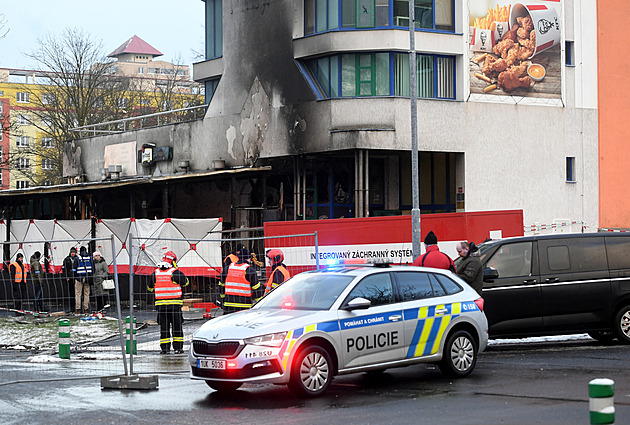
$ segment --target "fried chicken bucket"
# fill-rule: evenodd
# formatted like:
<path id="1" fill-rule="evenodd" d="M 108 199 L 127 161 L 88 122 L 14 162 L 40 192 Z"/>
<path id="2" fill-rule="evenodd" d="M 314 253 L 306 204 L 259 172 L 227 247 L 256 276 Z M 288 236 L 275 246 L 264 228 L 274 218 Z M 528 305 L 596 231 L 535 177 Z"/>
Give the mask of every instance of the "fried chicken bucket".
<path id="1" fill-rule="evenodd" d="M 543 4 L 533 3 L 516 3 L 511 7 L 510 16 L 510 27 L 519 24 L 518 37 L 523 47 L 527 48 L 532 52 L 528 59 L 532 59 L 535 55 L 547 50 L 560 43 L 561 37 L 560 20 L 554 7 Z"/>

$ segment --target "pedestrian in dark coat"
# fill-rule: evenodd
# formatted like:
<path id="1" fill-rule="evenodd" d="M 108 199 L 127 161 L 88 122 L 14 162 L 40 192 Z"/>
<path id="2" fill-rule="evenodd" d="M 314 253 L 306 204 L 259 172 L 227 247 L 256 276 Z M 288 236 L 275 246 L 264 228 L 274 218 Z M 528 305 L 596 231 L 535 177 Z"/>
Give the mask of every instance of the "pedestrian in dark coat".
<path id="1" fill-rule="evenodd" d="M 41 312 L 45 311 L 43 301 L 43 286 L 42 288 L 44 277 L 43 268 L 40 262 L 41 254 L 38 250 L 30 258 L 30 272 L 31 280 L 33 284 L 34 302 L 34 310 Z"/>
<path id="2" fill-rule="evenodd" d="M 480 259 L 478 249 L 472 242 L 459 242 L 456 248 L 459 255 L 463 260 L 458 265 L 458 269 L 457 274 L 473 288 L 476 290 L 479 295 L 482 295 L 483 281 L 483 273 Z"/>
<path id="3" fill-rule="evenodd" d="M 96 302 L 96 310 L 99 311 L 103 310 L 104 306 L 109 303 L 109 290 L 103 288 L 103 281 L 109 278 L 109 268 L 107 263 L 99 251 L 94 251 L 93 256 L 93 292 Z"/>
<path id="4" fill-rule="evenodd" d="M 77 251 L 75 247 L 71 247 L 69 254 L 63 261 L 62 269 L 61 273 L 66 283 L 63 293 L 68 295 L 69 302 L 70 306 L 70 312 L 74 311 L 76 306 L 74 292 L 75 294 L 75 279 L 74 260 L 77 256 Z"/>

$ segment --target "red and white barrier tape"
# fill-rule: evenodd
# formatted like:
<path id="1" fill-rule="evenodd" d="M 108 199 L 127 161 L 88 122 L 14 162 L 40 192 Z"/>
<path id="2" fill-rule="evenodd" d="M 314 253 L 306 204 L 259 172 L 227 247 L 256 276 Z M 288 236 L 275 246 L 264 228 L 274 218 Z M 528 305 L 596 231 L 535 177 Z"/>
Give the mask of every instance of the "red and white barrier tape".
<path id="1" fill-rule="evenodd" d="M 524 226 L 524 232 L 529 232 L 539 230 L 547 230 L 564 227 L 569 226 L 575 224 L 582 224 L 584 228 L 588 227 L 584 222 L 578 221 L 572 221 L 570 222 L 565 222 L 549 224 L 535 224 Z"/>

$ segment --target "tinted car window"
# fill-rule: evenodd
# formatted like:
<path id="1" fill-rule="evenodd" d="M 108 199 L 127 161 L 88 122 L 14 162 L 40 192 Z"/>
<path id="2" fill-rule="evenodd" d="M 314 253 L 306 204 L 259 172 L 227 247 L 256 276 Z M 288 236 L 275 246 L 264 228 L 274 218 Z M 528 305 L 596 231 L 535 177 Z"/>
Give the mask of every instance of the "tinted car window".
<path id="1" fill-rule="evenodd" d="M 396 274 L 396 278 L 398 283 L 401 299 L 403 301 L 409 301 L 423 299 L 433 297 L 433 290 L 427 273 L 413 272 L 401 272 Z"/>
<path id="2" fill-rule="evenodd" d="M 599 271 L 607 269 L 606 251 L 603 237 L 582 237 L 576 238 L 541 240 L 539 243 L 542 248 L 541 269 L 541 273 L 562 271 L 579 272 Z"/>
<path id="3" fill-rule="evenodd" d="M 462 289 L 458 284 L 451 279 L 445 276 L 438 274 L 433 275 L 439 282 L 444 289 L 445 293 L 449 295 L 454 294 L 461 291 Z"/>
<path id="4" fill-rule="evenodd" d="M 381 273 L 368 276 L 360 281 L 357 285 L 351 292 L 347 299 L 348 301 L 358 297 L 364 298 L 370 301 L 372 306 L 392 303 L 394 300 L 392 284 L 389 273 Z"/>
<path id="5" fill-rule="evenodd" d="M 531 271 L 532 247 L 532 242 L 522 242 L 518 243 L 512 243 L 503 245 L 497 249 L 485 265 L 496 269 L 500 278 L 506 278 L 530 275 Z"/>
<path id="6" fill-rule="evenodd" d="M 551 246 L 547 247 L 547 255 L 549 267 L 550 271 L 557 271 L 568 270 L 571 266 L 568 247 L 564 245 L 559 245 L 557 246 Z"/>
<path id="7" fill-rule="evenodd" d="M 344 276 L 329 274 L 315 274 L 306 272 L 296 275 L 274 290 L 258 302 L 254 307 L 257 309 L 283 309 L 306 310 L 328 310 L 355 277 L 351 276 Z"/>
<path id="8" fill-rule="evenodd" d="M 606 244 L 608 255 L 608 261 L 610 269 L 630 269 L 630 238 L 626 237 L 608 237 L 606 240 Z"/>
<path id="9" fill-rule="evenodd" d="M 429 274 L 430 281 L 433 291 L 433 295 L 437 297 L 438 296 L 443 296 L 447 295 L 445 290 L 436 279 L 436 276 L 432 274 Z"/>

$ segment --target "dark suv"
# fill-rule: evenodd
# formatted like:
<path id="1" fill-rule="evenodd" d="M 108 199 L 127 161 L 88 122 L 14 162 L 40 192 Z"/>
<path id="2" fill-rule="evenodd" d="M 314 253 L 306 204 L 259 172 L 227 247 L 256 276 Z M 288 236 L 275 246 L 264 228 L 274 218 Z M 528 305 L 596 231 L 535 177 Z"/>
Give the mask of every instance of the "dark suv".
<path id="1" fill-rule="evenodd" d="M 479 244 L 479 251 L 484 273 L 483 295 L 490 337 L 515 337 L 585 333 L 599 340 L 610 340 L 616 337 L 623 343 L 630 343 L 630 233 L 591 233 L 587 234 L 560 234 L 520 237 L 489 241 Z"/>

